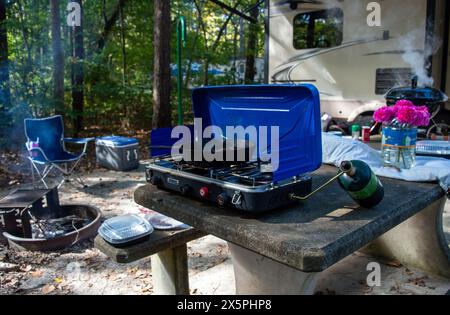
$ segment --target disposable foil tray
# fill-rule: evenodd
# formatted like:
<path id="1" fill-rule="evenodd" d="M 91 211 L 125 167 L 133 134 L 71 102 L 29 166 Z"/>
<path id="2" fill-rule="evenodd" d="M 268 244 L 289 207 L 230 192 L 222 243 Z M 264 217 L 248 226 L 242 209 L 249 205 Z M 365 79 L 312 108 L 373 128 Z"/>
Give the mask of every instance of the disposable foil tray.
<path id="1" fill-rule="evenodd" d="M 146 220 L 137 215 L 126 215 L 113 218 L 106 221 L 99 229 L 99 234 L 104 240 L 113 245 L 122 246 L 130 245 L 147 239 L 154 231 L 153 226 Z"/>

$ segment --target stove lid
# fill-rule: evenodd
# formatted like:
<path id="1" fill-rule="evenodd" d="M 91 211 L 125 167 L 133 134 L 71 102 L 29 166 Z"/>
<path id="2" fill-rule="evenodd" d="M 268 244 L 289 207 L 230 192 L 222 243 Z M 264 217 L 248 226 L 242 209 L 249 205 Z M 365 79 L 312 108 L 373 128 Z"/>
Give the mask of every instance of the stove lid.
<path id="1" fill-rule="evenodd" d="M 203 129 L 210 126 L 220 127 L 225 133 L 227 127 L 242 127 L 246 128 L 254 126 L 259 131 L 261 127 L 269 127 L 268 143 L 270 144 L 271 127 L 279 127 L 280 137 L 278 155 L 279 153 L 279 165 L 278 170 L 274 172 L 274 181 L 280 181 L 315 171 L 322 165 L 322 152 L 320 106 L 319 91 L 312 85 L 307 84 L 303 85 L 270 85 L 248 86 L 226 86 L 197 88 L 193 92 L 193 101 L 195 118 L 202 118 Z M 274 148 L 269 146 L 269 154 L 275 154 Z M 258 158 L 264 153 L 259 147 Z"/>

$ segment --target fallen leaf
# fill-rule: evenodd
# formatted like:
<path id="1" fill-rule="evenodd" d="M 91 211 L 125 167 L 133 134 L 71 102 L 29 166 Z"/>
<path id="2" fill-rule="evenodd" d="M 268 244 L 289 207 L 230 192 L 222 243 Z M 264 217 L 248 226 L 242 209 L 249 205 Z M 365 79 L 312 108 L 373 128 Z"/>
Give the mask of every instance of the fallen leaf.
<path id="1" fill-rule="evenodd" d="M 144 278 L 146 278 L 148 276 L 147 272 L 140 270 L 141 271 L 137 271 L 135 275 L 135 279 Z"/>
<path id="2" fill-rule="evenodd" d="M 56 278 L 55 277 L 54 282 L 59 284 L 63 282 L 64 281 L 60 278 Z"/>
<path id="3" fill-rule="evenodd" d="M 413 284 L 420 287 L 426 287 L 426 282 L 424 281 L 428 279 L 428 277 L 424 276 L 426 277 L 417 278 L 413 279 L 409 279 L 408 282 L 409 283 Z"/>
<path id="4" fill-rule="evenodd" d="M 142 294 L 143 293 L 145 293 L 152 292 L 153 288 L 153 287 L 152 285 L 148 285 L 144 287 L 141 289 Z"/>
<path id="5" fill-rule="evenodd" d="M 9 284 L 11 286 L 15 287 L 19 282 L 20 281 L 16 279 L 12 279 L 8 282 L 6 283 Z"/>
<path id="6" fill-rule="evenodd" d="M 56 287 L 52 285 L 45 285 L 42 289 L 42 293 L 46 295 L 51 293 L 55 291 L 56 289 Z"/>
<path id="7" fill-rule="evenodd" d="M 35 272 L 31 272 L 31 276 L 34 278 L 38 278 L 42 277 L 43 273 L 43 271 L 33 271 Z"/>
<path id="8" fill-rule="evenodd" d="M 386 262 L 386 265 L 392 267 L 396 268 L 400 268 L 403 267 L 402 263 L 398 261 L 395 260 L 393 261 Z"/>
<path id="9" fill-rule="evenodd" d="M 138 270 L 138 268 L 131 268 L 127 270 L 128 274 L 135 274 Z"/>

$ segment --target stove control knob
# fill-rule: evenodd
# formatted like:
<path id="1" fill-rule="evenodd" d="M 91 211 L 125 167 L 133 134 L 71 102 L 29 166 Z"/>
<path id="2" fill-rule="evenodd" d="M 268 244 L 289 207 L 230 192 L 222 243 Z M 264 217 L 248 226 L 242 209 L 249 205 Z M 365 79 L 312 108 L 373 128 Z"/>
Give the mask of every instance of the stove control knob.
<path id="1" fill-rule="evenodd" d="M 229 203 L 231 198 L 225 193 L 220 194 L 217 198 L 217 202 L 220 207 L 224 206 Z"/>
<path id="2" fill-rule="evenodd" d="M 210 191 L 209 193 L 209 188 L 207 187 L 202 187 L 199 192 L 200 192 L 200 196 L 205 199 L 209 197 Z"/>
<path id="3" fill-rule="evenodd" d="M 184 185 L 180 187 L 180 190 L 181 194 L 186 195 L 190 192 L 191 188 L 189 185 Z"/>

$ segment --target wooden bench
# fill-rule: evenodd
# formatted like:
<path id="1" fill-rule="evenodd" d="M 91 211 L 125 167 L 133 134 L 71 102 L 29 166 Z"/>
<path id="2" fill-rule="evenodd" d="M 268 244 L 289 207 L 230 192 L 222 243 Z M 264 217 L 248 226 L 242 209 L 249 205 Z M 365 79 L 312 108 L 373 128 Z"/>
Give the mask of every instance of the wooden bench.
<path id="1" fill-rule="evenodd" d="M 95 240 L 95 247 L 114 261 L 120 264 L 129 264 L 134 262 L 151 256 L 151 262 L 153 278 L 154 293 L 160 295 L 190 295 L 189 287 L 188 270 L 187 243 L 205 236 L 207 234 L 192 228 L 187 230 L 168 232 L 170 231 L 155 231 L 147 241 L 125 248 L 117 248 L 104 241 L 99 235 Z"/>

